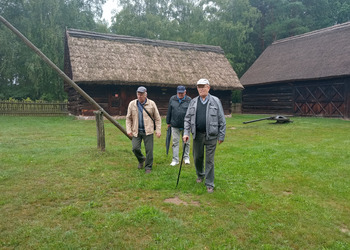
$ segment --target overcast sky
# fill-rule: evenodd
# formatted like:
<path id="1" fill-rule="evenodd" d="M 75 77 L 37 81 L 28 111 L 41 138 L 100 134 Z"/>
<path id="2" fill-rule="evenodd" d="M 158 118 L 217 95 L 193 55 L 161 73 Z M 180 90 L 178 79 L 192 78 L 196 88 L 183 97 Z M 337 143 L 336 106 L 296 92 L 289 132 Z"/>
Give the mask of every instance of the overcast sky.
<path id="1" fill-rule="evenodd" d="M 111 16 L 112 16 L 111 12 L 116 9 L 117 5 L 117 0 L 107 0 L 105 4 L 103 6 L 103 14 L 102 18 L 106 20 L 109 24 L 110 26 L 111 22 Z"/>

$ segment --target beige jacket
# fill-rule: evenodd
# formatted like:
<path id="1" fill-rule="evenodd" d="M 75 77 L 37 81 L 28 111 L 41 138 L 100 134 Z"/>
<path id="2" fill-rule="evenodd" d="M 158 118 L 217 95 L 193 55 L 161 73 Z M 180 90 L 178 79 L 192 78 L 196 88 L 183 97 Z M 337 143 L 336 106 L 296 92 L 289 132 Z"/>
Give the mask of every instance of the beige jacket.
<path id="1" fill-rule="evenodd" d="M 126 119 L 126 128 L 128 135 L 131 131 L 133 135 L 135 137 L 139 136 L 138 135 L 138 115 L 137 98 L 129 103 Z M 155 102 L 147 98 L 147 101 L 144 107 L 152 117 L 155 121 L 156 125 L 156 131 L 157 133 L 161 133 L 161 118 Z M 147 113 L 143 110 L 143 115 L 145 130 L 146 135 L 149 135 L 154 133 L 154 127 L 152 119 L 151 119 Z"/>

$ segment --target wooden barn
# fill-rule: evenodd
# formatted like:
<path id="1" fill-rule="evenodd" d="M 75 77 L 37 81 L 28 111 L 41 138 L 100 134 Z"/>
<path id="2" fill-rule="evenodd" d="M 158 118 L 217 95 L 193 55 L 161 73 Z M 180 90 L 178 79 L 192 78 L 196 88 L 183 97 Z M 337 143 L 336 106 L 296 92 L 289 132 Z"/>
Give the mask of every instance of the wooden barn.
<path id="1" fill-rule="evenodd" d="M 240 79 L 245 89 L 242 94 L 242 113 L 280 114 L 302 116 L 317 116 L 350 118 L 350 22 L 277 41 L 268 47 Z"/>
<path id="2" fill-rule="evenodd" d="M 211 87 L 210 93 L 220 98 L 223 105 L 225 114 L 231 114 L 231 96 L 232 90 L 243 88 L 235 72 L 226 58 L 222 49 L 216 46 L 198 45 L 188 43 L 145 39 L 143 38 L 91 32 L 73 29 L 68 29 L 65 35 L 65 63 L 64 67 L 65 73 L 108 112 L 111 116 L 122 116 L 126 115 L 129 102 L 136 98 L 136 90 L 141 85 L 147 87 L 149 98 L 155 101 L 162 116 L 166 114 L 170 97 L 176 93 L 176 86 L 181 85 L 186 86 L 187 94 L 192 97 L 197 96 L 196 83 L 200 78 L 206 78 L 210 81 Z M 93 107 L 72 88 L 65 84 L 65 90 L 68 94 L 68 111 L 74 115 L 93 116 Z"/>

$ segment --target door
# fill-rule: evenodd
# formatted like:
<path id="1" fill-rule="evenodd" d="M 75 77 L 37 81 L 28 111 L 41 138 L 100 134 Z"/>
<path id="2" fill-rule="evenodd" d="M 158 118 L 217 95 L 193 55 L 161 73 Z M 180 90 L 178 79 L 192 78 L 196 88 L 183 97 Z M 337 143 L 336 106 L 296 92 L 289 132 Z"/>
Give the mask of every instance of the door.
<path id="1" fill-rule="evenodd" d="M 294 85 L 294 111 L 295 115 L 306 116 L 314 116 L 337 117 L 344 117 L 345 113 L 345 86 L 344 82 L 335 82 L 309 85 L 305 84 L 301 85 Z"/>

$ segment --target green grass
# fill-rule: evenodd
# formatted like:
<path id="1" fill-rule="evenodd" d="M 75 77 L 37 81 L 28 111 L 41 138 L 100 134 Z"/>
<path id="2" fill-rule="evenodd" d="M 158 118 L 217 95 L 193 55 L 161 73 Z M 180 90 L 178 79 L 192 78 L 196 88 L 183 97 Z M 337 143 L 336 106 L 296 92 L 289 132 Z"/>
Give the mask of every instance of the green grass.
<path id="1" fill-rule="evenodd" d="M 215 190 L 213 194 L 208 194 L 203 184 L 197 184 L 193 162 L 183 166 L 179 186 L 175 189 L 178 167 L 170 167 L 171 157 L 165 155 L 165 123 L 163 119 L 162 138 L 155 138 L 154 169 L 150 175 L 145 175 L 143 171 L 137 170 L 137 162 L 131 151 L 131 141 L 109 122 L 105 121 L 106 139 L 106 152 L 98 152 L 97 147 L 95 121 L 82 121 L 67 117 L 50 118 L 40 117 L 0 117 L 0 249 L 199 249 L 350 249 L 350 122 L 338 119 L 308 118 L 292 118 L 294 123 L 279 125 L 266 120 L 245 125 L 241 122 L 262 117 L 257 115 L 235 115 L 227 120 L 227 130 L 225 142 L 217 147 L 215 159 Z M 177 197 L 188 204 L 166 203 L 165 199 Z M 125 127 L 125 120 L 118 121 Z"/>

